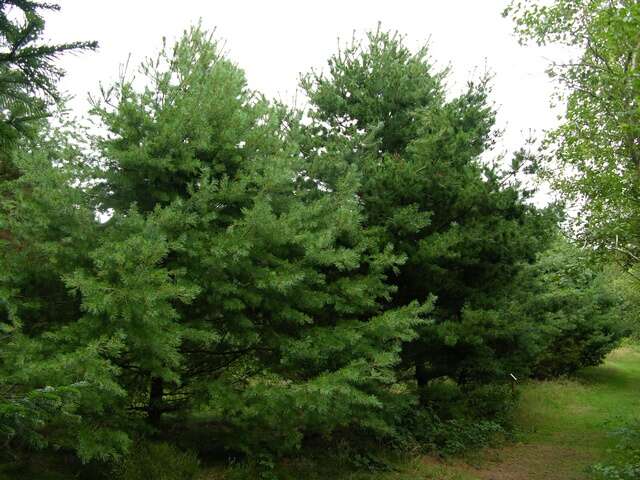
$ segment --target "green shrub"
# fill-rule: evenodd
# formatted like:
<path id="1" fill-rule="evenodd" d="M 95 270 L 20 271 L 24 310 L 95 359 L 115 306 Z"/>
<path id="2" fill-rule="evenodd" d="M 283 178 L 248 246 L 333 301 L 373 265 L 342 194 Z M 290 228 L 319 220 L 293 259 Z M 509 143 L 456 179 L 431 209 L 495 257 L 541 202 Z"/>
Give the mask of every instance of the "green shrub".
<path id="1" fill-rule="evenodd" d="M 192 452 L 185 452 L 167 443 L 144 443 L 138 445 L 116 468 L 116 477 L 120 480 L 190 480 L 196 477 L 199 470 L 199 462 L 196 455 Z"/>
<path id="2" fill-rule="evenodd" d="M 501 384 L 467 384 L 461 387 L 451 380 L 434 380 L 422 391 L 423 407 L 416 409 L 414 405 L 406 408 L 397 428 L 398 434 L 392 443 L 404 451 L 417 447 L 421 450 L 432 451 L 446 456 L 460 454 L 499 443 L 512 434 L 512 414 L 517 403 L 518 394 L 509 385 Z"/>
<path id="3" fill-rule="evenodd" d="M 594 464 L 589 471 L 595 480 L 635 480 L 640 478 L 640 423 L 635 423 L 612 433 L 619 438 L 614 454 L 614 460 L 611 462 Z"/>
<path id="4" fill-rule="evenodd" d="M 241 462 L 232 464 L 228 470 L 226 478 L 229 480 L 278 480 L 279 476 L 276 472 L 277 465 L 272 456 L 268 454 L 259 454 L 253 457 L 248 458 Z"/>
<path id="5" fill-rule="evenodd" d="M 461 454 L 473 450 L 494 445 L 497 439 L 505 435 L 506 431 L 502 425 L 494 421 L 488 420 L 451 419 L 443 422 L 435 422 L 430 433 L 429 444 L 439 453 L 446 456 Z"/>
<path id="6" fill-rule="evenodd" d="M 612 287 L 611 272 L 591 260 L 586 252 L 575 244 L 559 239 L 554 246 L 539 257 L 537 262 L 524 269 L 518 281 L 520 288 L 508 310 L 514 318 L 529 317 L 530 326 L 538 335 L 537 350 L 531 361 L 531 376 L 538 378 L 552 378 L 573 373 L 582 368 L 601 364 L 608 353 L 618 346 L 621 340 L 630 333 L 623 319 L 628 306 L 620 290 Z"/>
<path id="7" fill-rule="evenodd" d="M 411 436 L 414 442 L 426 451 L 434 451 L 445 456 L 456 455 L 496 444 L 498 440 L 507 436 L 509 432 L 505 426 L 495 420 L 483 419 L 476 419 L 465 417 L 446 419 L 442 419 L 431 411 L 426 409 L 416 412 L 407 425 L 407 435 Z"/>
<path id="8" fill-rule="evenodd" d="M 620 465 L 602 464 L 596 464 L 591 469 L 592 477 L 598 480 L 637 480 L 640 476 L 640 463 L 636 463 L 634 464 L 624 464 Z"/>
<path id="9" fill-rule="evenodd" d="M 486 384 L 466 388 L 464 392 L 464 408 L 471 417 L 478 419 L 491 420 L 506 425 L 510 424 L 512 414 L 517 403 L 518 397 L 517 392 L 512 389 L 511 385 L 499 384 Z"/>
<path id="10" fill-rule="evenodd" d="M 608 354 L 618 346 L 624 336 L 628 333 L 621 327 L 620 315 L 616 315 L 614 300 L 611 296 L 595 291 L 595 287 L 584 294 L 572 306 L 569 301 L 566 306 L 554 313 L 547 322 L 546 328 L 547 344 L 545 349 L 540 355 L 533 369 L 533 376 L 542 379 L 554 378 L 564 375 L 570 375 L 585 367 L 600 365 Z"/>

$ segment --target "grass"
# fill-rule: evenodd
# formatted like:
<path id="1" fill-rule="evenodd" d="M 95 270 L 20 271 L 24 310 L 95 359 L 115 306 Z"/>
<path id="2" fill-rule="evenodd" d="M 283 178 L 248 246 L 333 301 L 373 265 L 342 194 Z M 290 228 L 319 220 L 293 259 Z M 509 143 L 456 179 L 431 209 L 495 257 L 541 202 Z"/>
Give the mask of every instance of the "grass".
<path id="1" fill-rule="evenodd" d="M 520 432 L 518 444 L 484 452 L 484 461 L 474 468 L 458 463 L 450 468 L 465 470 L 478 479 L 576 480 L 588 478 L 586 471 L 588 466 L 607 457 L 616 440 L 608 434 L 640 416 L 640 346 L 626 345 L 611 353 L 603 365 L 585 369 L 571 378 L 549 381 L 530 382 L 522 388 L 522 396 L 516 415 L 516 424 Z"/>
<path id="2" fill-rule="evenodd" d="M 398 462 L 398 468 L 388 472 L 359 472 L 346 470 L 338 464 L 329 461 L 325 463 L 298 461 L 276 470 L 275 478 L 279 480 L 408 480 L 477 480 L 477 477 L 461 469 L 453 468 L 449 465 L 433 463 L 431 459 L 417 457 Z M 232 471 L 216 468 L 203 473 L 200 480 L 247 480 L 256 478 L 253 472 L 238 470 Z"/>
<path id="3" fill-rule="evenodd" d="M 524 394 L 518 417 L 518 421 L 526 431 L 526 438 L 532 441 L 543 440 L 548 443 L 561 444 L 570 443 L 577 446 L 601 449 L 610 446 L 611 441 L 606 434 L 607 431 L 620 426 L 634 418 L 640 406 L 640 351 L 639 347 L 625 346 L 613 352 L 602 366 L 583 370 L 572 379 L 537 383 L 528 386 Z"/>
<path id="4" fill-rule="evenodd" d="M 473 457 L 446 462 L 427 456 L 399 459 L 394 459 L 392 472 L 347 472 L 331 462 L 292 462 L 279 473 L 284 480 L 304 479 L 369 480 L 580 480 L 588 478 L 586 471 L 588 466 L 605 458 L 615 441 L 608 433 L 640 416 L 640 346 L 626 345 L 611 353 L 602 366 L 584 369 L 572 378 L 549 381 L 533 381 L 521 387 L 521 400 L 516 415 L 516 423 L 519 433 L 517 443 L 483 451 Z M 238 478 L 252 478 L 237 472 L 235 476 L 224 470 L 216 469 L 204 473 L 203 480 L 234 480 Z"/>

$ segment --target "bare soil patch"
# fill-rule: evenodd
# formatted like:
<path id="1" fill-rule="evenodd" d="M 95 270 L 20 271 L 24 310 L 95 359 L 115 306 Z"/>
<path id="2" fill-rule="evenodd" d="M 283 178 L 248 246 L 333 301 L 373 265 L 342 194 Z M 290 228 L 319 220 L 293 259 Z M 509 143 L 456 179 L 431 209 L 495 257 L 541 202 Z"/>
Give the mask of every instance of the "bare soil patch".
<path id="1" fill-rule="evenodd" d="M 582 448 L 578 449 L 567 446 L 563 446 L 539 444 L 517 444 L 495 449 L 489 449 L 483 453 L 481 463 L 473 466 L 470 462 L 458 461 L 454 462 L 449 466 L 473 478 L 481 480 L 583 480 L 587 478 L 586 468 L 593 463 L 597 455 Z M 424 461 L 430 464 L 442 464 L 442 461 L 427 456 Z"/>

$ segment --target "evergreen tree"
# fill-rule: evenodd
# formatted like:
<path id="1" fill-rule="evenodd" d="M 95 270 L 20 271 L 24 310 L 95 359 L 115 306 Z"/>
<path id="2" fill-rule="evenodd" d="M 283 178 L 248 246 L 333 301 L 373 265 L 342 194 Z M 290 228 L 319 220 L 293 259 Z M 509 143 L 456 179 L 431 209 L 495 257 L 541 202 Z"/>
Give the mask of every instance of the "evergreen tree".
<path id="1" fill-rule="evenodd" d="M 523 363 L 521 371 L 540 378 L 547 378 L 570 374 L 584 367 L 599 365 L 610 352 L 619 345 L 620 340 L 629 333 L 630 321 L 624 321 L 633 305 L 628 302 L 625 294 L 612 281 L 612 276 L 620 276 L 620 272 L 616 272 L 593 261 L 588 251 L 583 250 L 558 234 L 550 248 L 539 255 L 538 261 L 522 270 L 516 280 L 519 288 L 513 291 L 501 309 L 504 315 L 527 325 L 527 334 L 537 337 L 536 341 L 526 343 L 534 348 L 521 348 Z"/>
<path id="2" fill-rule="evenodd" d="M 0 240 L 0 344 L 0 436 L 8 448 L 28 446 L 75 448 L 84 460 L 116 457 L 130 442 L 120 429 L 122 416 L 115 414 L 125 392 L 116 381 L 117 368 L 110 361 L 120 351 L 121 335 L 107 336 L 83 329 L 80 301 L 67 286 L 67 276 L 90 261 L 87 254 L 101 234 L 93 206 L 78 184 L 89 178 L 82 164 L 82 155 L 67 132 L 53 130 L 30 143 L 31 147 L 18 149 L 14 157 L 18 177 L 0 182 L 0 228 L 5 234 Z"/>
<path id="3" fill-rule="evenodd" d="M 64 72 L 55 64 L 55 60 L 63 53 L 96 49 L 97 42 L 75 42 L 52 45 L 43 42 L 42 37 L 45 25 L 43 12 L 59 9 L 58 5 L 27 0 L 0 0 L 0 180 L 13 177 L 18 173 L 11 157 L 13 149 L 20 140 L 26 138 L 34 138 L 42 124 L 41 120 L 48 116 L 52 107 L 58 104 L 61 97 L 56 84 Z"/>
<path id="4" fill-rule="evenodd" d="M 102 207 L 113 211 L 96 248 L 91 250 L 92 265 L 77 270 L 67 281 L 82 297 L 83 329 L 109 336 L 122 332 L 125 344 L 116 362 L 132 408 L 144 411 L 153 424 L 159 427 L 162 413 L 203 409 L 224 424 L 244 429 L 248 435 L 235 438 L 241 448 L 254 441 L 273 449 L 295 446 L 305 431 L 326 432 L 349 425 L 388 430 L 380 397 L 395 383 L 394 368 L 398 361 L 401 343 L 412 339 L 427 307 L 413 303 L 383 312 L 381 302 L 390 298 L 394 289 L 385 283 L 388 274 L 402 259 L 363 226 L 356 171 L 343 176 L 329 189 L 303 173 L 303 162 L 296 142 L 297 116 L 248 89 L 243 72 L 223 55 L 208 33 L 195 27 L 174 46 L 141 67 L 145 87 L 136 90 L 131 79 L 123 78 L 93 109 L 110 133 L 96 141 L 102 156 L 96 162 L 105 169 L 104 182 L 96 187 Z"/>
<path id="5" fill-rule="evenodd" d="M 95 234 L 93 209 L 80 189 L 72 187 L 88 177 L 79 166 L 75 138 L 68 132 L 63 119 L 59 130 L 48 127 L 46 118 L 62 104 L 57 82 L 64 72 L 55 65 L 55 60 L 65 52 L 95 49 L 96 42 L 75 42 L 57 45 L 45 44 L 42 39 L 44 28 L 43 11 L 59 10 L 57 5 L 30 1 L 0 1 L 0 272 L 0 436 L 7 449 L 22 445 L 75 447 L 85 459 L 116 455 L 127 440 L 118 434 L 111 435 L 107 404 L 123 393 L 112 378 L 113 370 L 106 355 L 118 349 L 118 340 L 113 338 L 95 338 L 84 344 L 75 342 L 64 327 L 79 316 L 79 301 L 68 293 L 63 277 L 87 260 L 83 255 Z"/>
<path id="6" fill-rule="evenodd" d="M 528 193 L 516 180 L 516 171 L 524 166 L 527 156 L 521 153 L 514 158 L 513 171 L 502 172 L 494 165 L 487 165 L 479 158 L 493 142 L 494 112 L 488 102 L 488 80 L 469 84 L 467 92 L 447 101 L 444 85 L 445 72 L 435 72 L 428 59 L 426 47 L 413 54 L 404 44 L 401 36 L 378 30 L 368 35 L 365 44 L 355 42 L 330 59 L 328 74 L 311 74 L 302 81 L 311 103 L 311 124 L 307 130 L 305 149 L 311 174 L 331 185 L 348 167 L 336 167 L 335 157 L 341 155 L 343 160 L 337 164 L 355 168 L 363 177 L 357 193 L 364 206 L 365 222 L 408 258 L 391 280 L 397 289 L 387 306 L 396 308 L 414 300 L 423 301 L 431 295 L 436 295 L 435 323 L 421 327 L 419 339 L 406 345 L 403 356 L 408 364 L 413 365 L 418 386 L 424 386 L 433 378 L 448 376 L 462 383 L 506 379 L 499 356 L 508 351 L 512 335 L 499 336 L 489 326 L 501 325 L 500 318 L 490 318 L 493 300 L 500 290 L 513 288 L 511 283 L 523 263 L 531 262 L 548 241 L 544 230 L 555 222 L 553 213 L 539 210 L 527 203 Z M 468 308 L 489 309 L 483 316 L 464 314 Z"/>

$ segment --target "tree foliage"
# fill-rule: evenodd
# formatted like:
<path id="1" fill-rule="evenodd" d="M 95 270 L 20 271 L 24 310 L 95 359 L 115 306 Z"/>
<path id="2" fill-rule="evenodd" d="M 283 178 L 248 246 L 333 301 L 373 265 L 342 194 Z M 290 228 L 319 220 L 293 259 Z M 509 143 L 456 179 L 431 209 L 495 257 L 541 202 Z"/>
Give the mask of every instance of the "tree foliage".
<path id="1" fill-rule="evenodd" d="M 298 112 L 249 88 L 243 71 L 225 55 L 213 35 L 198 25 L 110 86 L 92 101 L 93 135 L 58 116 L 53 123 L 34 119 L 28 130 L 0 130 L 2 141 L 12 142 L 10 164 L 0 179 L 0 436 L 8 452 L 32 447 L 74 450 L 79 460 L 117 463 L 122 475 L 136 476 L 172 463 L 135 456 L 136 445 L 153 455 L 176 457 L 175 475 L 192 474 L 198 466 L 195 457 L 158 441 L 182 430 L 201 429 L 210 445 L 264 459 L 299 448 L 305 440 L 357 436 L 397 442 L 404 435 L 438 445 L 483 444 L 498 431 L 514 399 L 505 383 L 509 374 L 557 375 L 599 362 L 621 337 L 612 320 L 623 308 L 600 271 L 587 269 L 583 251 L 556 241 L 557 208 L 536 208 L 520 179 L 531 158 L 517 151 L 509 168 L 488 160 L 496 136 L 489 78 L 480 78 L 455 97 L 445 90 L 446 72 L 434 70 L 426 48 L 411 52 L 400 35 L 377 30 L 333 55 L 326 73 L 313 72 L 302 79 L 310 109 Z M 50 63 L 62 51 L 93 46 L 82 43 L 22 51 L 13 22 L 4 23 L 5 37 L 19 44 L 14 53 L 35 62 L 18 76 L 24 87 L 6 112 L 47 114 L 59 99 L 54 83 L 61 73 Z M 440 419 L 434 405 L 418 405 L 437 378 L 450 378 L 469 416 Z M 25 14 L 24 39 L 37 44 L 43 27 L 39 11 L 53 6 L 15 1 Z"/>
<path id="2" fill-rule="evenodd" d="M 48 116 L 51 109 L 59 103 L 61 96 L 56 85 L 64 73 L 54 62 L 64 53 L 92 50 L 97 47 L 97 42 L 75 42 L 60 44 L 46 44 L 42 39 L 45 23 L 42 12 L 60 9 L 57 5 L 26 0 L 1 0 L 0 5 L 0 180 L 16 174 L 11 158 L 12 147 L 24 137 L 33 138 L 37 133 L 42 119 Z"/>
<path id="3" fill-rule="evenodd" d="M 516 319 L 525 327 L 519 337 L 530 337 L 529 341 L 520 346 L 521 372 L 540 378 L 550 378 L 573 373 L 583 367 L 599 365 L 608 353 L 618 346 L 621 339 L 628 334 L 631 323 L 627 318 L 634 311 L 626 296 L 619 288 L 618 280 L 624 273 L 612 267 L 603 266 L 591 258 L 589 253 L 558 234 L 550 248 L 540 254 L 538 260 L 521 271 L 516 280 L 519 287 L 500 307 L 502 317 Z"/>
<path id="4" fill-rule="evenodd" d="M 369 34 L 364 44 L 355 42 L 330 59 L 328 74 L 310 74 L 303 82 L 312 104 L 311 116 L 314 121 L 308 129 L 310 161 L 327 170 L 318 174 L 331 186 L 334 151 L 345 157 L 344 164 L 360 172 L 363 181 L 358 193 L 364 205 L 367 225 L 376 229 L 385 240 L 393 244 L 408 258 L 391 280 L 398 289 L 387 305 L 395 307 L 436 295 L 435 323 L 422 327 L 419 339 L 405 346 L 405 362 L 414 367 L 416 378 L 421 386 L 433 378 L 448 376 L 461 382 L 505 378 L 498 357 L 513 340 L 502 320 L 481 315 L 477 311 L 491 305 L 491 298 L 503 289 L 508 288 L 523 263 L 531 262 L 548 241 L 544 231 L 556 221 L 551 208 L 547 213 L 526 202 L 529 194 L 514 178 L 512 171 L 504 172 L 480 157 L 492 144 L 495 113 L 489 102 L 489 79 L 469 83 L 467 90 L 449 101 L 445 95 L 445 72 L 433 71 L 425 47 L 413 54 L 404 44 L 401 36 L 378 30 Z M 514 170 L 518 170 L 526 159 L 523 153 L 517 153 L 513 163 Z M 469 309 L 474 307 L 477 314 L 472 316 Z"/>
<path id="5" fill-rule="evenodd" d="M 576 220 L 576 229 L 582 240 L 600 251 L 613 253 L 628 263 L 637 263 L 639 243 L 638 237 L 639 208 L 640 140 L 640 5 L 634 0 L 607 1 L 599 0 L 560 0 L 546 6 L 537 1 L 513 2 L 504 14 L 514 17 L 516 31 L 523 42 L 533 41 L 541 45 L 559 44 L 570 47 L 574 58 L 564 62 L 554 62 L 549 69 L 549 74 L 559 82 L 559 99 L 566 101 L 566 113 L 561 125 L 549 134 L 547 145 L 549 160 L 547 165 L 548 177 L 556 188 L 576 203 L 579 214 Z"/>
<path id="6" fill-rule="evenodd" d="M 115 413 L 125 392 L 115 381 L 116 368 L 109 359 L 122 348 L 119 335 L 109 336 L 82 328 L 80 303 L 67 284 L 66 278 L 87 261 L 86 253 L 100 235 L 92 206 L 82 191 L 71 186 L 85 175 L 74 157 L 78 150 L 69 143 L 64 134 L 53 132 L 50 137 L 39 141 L 29 150 L 22 150 L 15 158 L 19 176 L 0 185 L 0 225 L 4 234 L 0 242 L 0 325 L 2 329 L 2 347 L 0 357 L 0 411 L 3 441 L 11 443 L 58 447 L 75 447 L 85 459 L 97 457 L 108 458 L 129 442 L 120 433 L 110 434 L 123 419 Z M 98 448 L 94 445 L 101 436 L 109 439 Z"/>
<path id="7" fill-rule="evenodd" d="M 273 105 L 247 88 L 242 71 L 220 54 L 215 40 L 196 27 L 151 63 L 143 64 L 144 86 L 138 89 L 125 77 L 93 109 L 108 131 L 96 141 L 97 155 L 89 175 L 98 175 L 80 187 L 52 191 L 61 204 L 53 210 L 86 216 L 73 236 L 53 239 L 54 246 L 67 243 L 76 257 L 52 268 L 48 282 L 59 286 L 55 300 L 69 304 L 68 310 L 54 309 L 40 291 L 33 292 L 42 308 L 29 319 L 13 296 L 6 299 L 36 348 L 62 336 L 74 359 L 82 345 L 105 341 L 114 348 L 95 352 L 106 364 L 101 371 L 120 395 L 108 404 L 121 410 L 113 418 L 144 413 L 159 428 L 162 414 L 204 409 L 217 419 L 238 429 L 281 432 L 281 446 L 256 437 L 255 441 L 269 448 L 295 447 L 303 431 L 330 433 L 334 428 L 352 425 L 382 431 L 388 430 L 380 397 L 396 382 L 394 373 L 402 342 L 412 339 L 430 305 L 414 303 L 395 309 L 382 309 L 382 302 L 394 292 L 385 278 L 403 259 L 362 225 L 361 208 L 354 193 L 358 180 L 354 175 L 343 176 L 333 190 L 320 189 L 312 179 L 299 175 L 303 167 L 290 132 L 296 122 L 283 107 Z M 21 228 L 32 228 L 33 219 L 12 212 L 14 243 Z M 35 247 L 48 240 L 51 230 L 43 226 L 27 241 Z M 24 276 L 24 268 L 15 264 L 21 258 L 7 251 L 6 266 Z M 109 220 L 101 224 L 91 217 L 95 208 L 111 209 Z M 55 315 L 55 320 L 42 322 L 42 311 Z M 49 172 L 58 174 L 59 168 L 49 165 Z M 70 229 L 71 218 L 60 222 Z M 12 289 L 20 299 L 25 291 Z"/>

